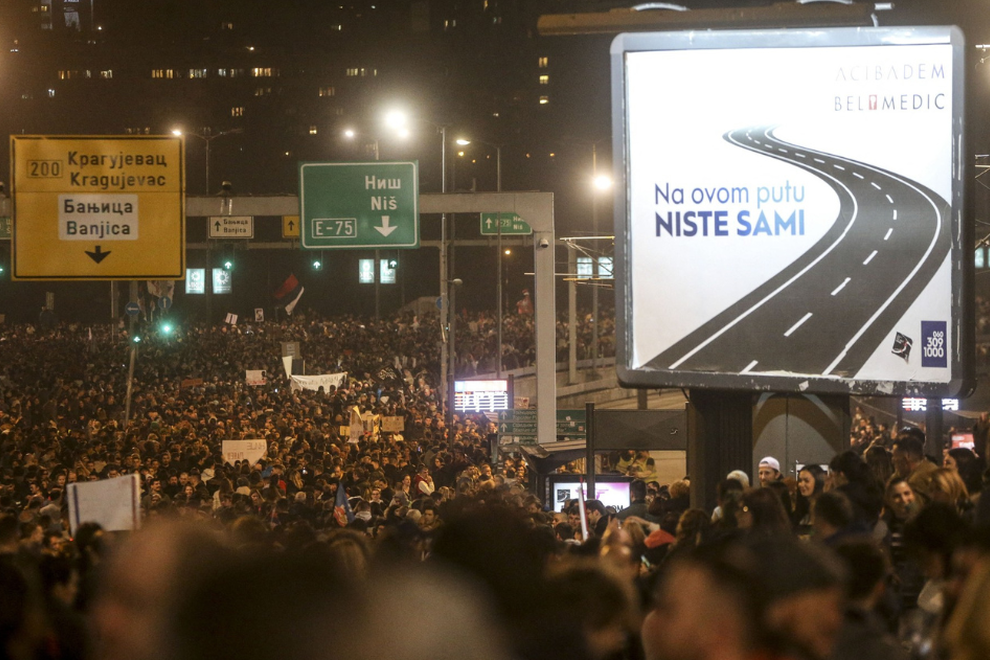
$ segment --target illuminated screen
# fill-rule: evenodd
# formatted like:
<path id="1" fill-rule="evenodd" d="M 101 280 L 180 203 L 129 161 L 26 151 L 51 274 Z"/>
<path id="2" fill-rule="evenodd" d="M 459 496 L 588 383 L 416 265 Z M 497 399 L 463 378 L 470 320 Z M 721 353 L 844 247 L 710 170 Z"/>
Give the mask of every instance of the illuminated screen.
<path id="1" fill-rule="evenodd" d="M 620 482 L 602 481 L 596 479 L 596 499 L 600 500 L 606 507 L 613 506 L 617 512 L 628 507 L 630 503 L 629 482 L 625 481 Z M 552 500 L 555 512 L 561 512 L 568 500 L 578 500 L 578 486 L 582 486 L 587 499 L 587 483 L 581 484 L 576 481 L 557 481 L 550 484 Z"/>
<path id="2" fill-rule="evenodd" d="M 205 294 L 205 269 L 200 268 L 198 269 L 186 269 L 186 276 L 185 292 L 188 294 Z"/>
<path id="3" fill-rule="evenodd" d="M 613 109 L 617 180 L 617 266 L 624 281 L 617 285 L 620 380 L 634 385 L 767 388 L 785 391 L 948 396 L 962 390 L 972 367 L 963 348 L 964 280 L 972 277 L 972 258 L 964 236 L 963 116 L 964 52 L 961 31 L 948 27 L 673 32 L 621 34 L 613 43 Z"/>
<path id="4" fill-rule="evenodd" d="M 974 434 L 971 432 L 958 432 L 951 435 L 951 444 L 952 448 L 967 448 L 975 451 L 975 445 Z"/>
<path id="5" fill-rule="evenodd" d="M 462 412 L 489 412 L 509 409 L 508 390 L 508 381 L 504 380 L 455 380 L 454 387 L 454 410 Z"/>

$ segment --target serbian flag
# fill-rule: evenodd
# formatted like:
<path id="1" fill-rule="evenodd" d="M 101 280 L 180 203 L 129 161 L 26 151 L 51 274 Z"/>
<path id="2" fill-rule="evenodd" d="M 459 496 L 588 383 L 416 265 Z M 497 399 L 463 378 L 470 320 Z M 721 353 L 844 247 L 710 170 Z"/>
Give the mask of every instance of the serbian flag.
<path id="1" fill-rule="evenodd" d="M 349 503 L 344 485 L 340 481 L 337 488 L 334 509 L 334 517 L 339 526 L 346 527 L 348 523 L 352 522 L 355 517 Z"/>
<path id="2" fill-rule="evenodd" d="M 280 287 L 275 291 L 274 296 L 276 299 L 280 300 L 294 293 L 300 287 L 300 283 L 294 274 L 290 274 Z"/>

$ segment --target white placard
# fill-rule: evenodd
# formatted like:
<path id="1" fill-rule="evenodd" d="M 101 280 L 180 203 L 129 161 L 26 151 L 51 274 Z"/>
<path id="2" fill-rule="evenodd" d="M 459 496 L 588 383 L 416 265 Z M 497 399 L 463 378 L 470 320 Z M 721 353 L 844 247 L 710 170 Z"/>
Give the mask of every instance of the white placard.
<path id="1" fill-rule="evenodd" d="M 237 461 L 242 461 L 247 460 L 252 466 L 267 454 L 267 442 L 263 439 L 249 439 L 245 440 L 222 440 L 222 452 L 226 463 L 233 464 Z"/>
<path id="2" fill-rule="evenodd" d="M 68 485 L 66 490 L 68 498 L 69 508 L 70 534 L 74 535 L 81 524 L 91 522 L 98 523 L 105 531 L 139 530 L 141 521 L 140 500 L 141 492 L 139 475 L 132 474 L 116 478 L 91 482 L 73 483 Z"/>
<path id="3" fill-rule="evenodd" d="M 326 392 L 332 386 L 340 389 L 347 381 L 347 372 L 318 375 L 294 375 L 290 376 L 290 386 L 292 390 L 298 390 L 302 389 L 311 390 L 318 390 L 322 386 Z"/>

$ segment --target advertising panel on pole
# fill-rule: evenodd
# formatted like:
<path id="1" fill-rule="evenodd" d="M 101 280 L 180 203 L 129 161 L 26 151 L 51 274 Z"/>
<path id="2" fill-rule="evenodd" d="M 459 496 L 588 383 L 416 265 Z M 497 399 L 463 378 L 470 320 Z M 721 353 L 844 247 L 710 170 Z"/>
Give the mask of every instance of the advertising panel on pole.
<path id="1" fill-rule="evenodd" d="M 612 44 L 614 150 L 616 178 L 624 183 L 616 200 L 617 371 L 626 385 L 723 388 L 886 395 L 956 395 L 972 386 L 972 228 L 964 203 L 968 156 L 964 132 L 964 45 L 962 33 L 955 27 L 903 27 L 720 31 L 620 34 Z"/>
<path id="2" fill-rule="evenodd" d="M 185 276 L 184 152 L 182 138 L 157 136 L 98 137 L 86 136 L 11 136 L 12 201 L 12 278 L 18 280 L 102 280 L 123 279 L 178 280 Z"/>

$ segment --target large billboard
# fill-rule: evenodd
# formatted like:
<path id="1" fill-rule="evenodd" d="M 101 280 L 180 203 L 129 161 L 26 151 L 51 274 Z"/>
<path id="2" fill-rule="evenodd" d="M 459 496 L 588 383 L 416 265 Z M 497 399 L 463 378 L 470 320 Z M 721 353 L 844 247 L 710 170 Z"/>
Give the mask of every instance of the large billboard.
<path id="1" fill-rule="evenodd" d="M 623 34 L 612 45 L 614 140 L 617 179 L 625 182 L 616 201 L 618 373 L 628 385 L 763 389 L 783 391 L 950 395 L 969 389 L 972 343 L 965 324 L 970 315 L 972 229 L 964 219 L 964 185 L 969 162 L 963 135 L 963 37 L 956 27 L 923 27 Z"/>

